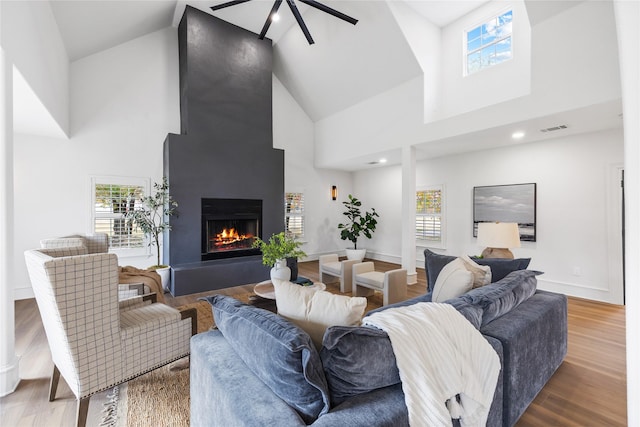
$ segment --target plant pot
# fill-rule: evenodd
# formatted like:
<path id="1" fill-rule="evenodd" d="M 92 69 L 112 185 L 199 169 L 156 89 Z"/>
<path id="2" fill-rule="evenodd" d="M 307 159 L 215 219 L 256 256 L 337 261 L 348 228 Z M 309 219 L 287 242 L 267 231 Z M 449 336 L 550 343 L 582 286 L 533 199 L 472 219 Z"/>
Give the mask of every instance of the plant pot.
<path id="1" fill-rule="evenodd" d="M 273 283 L 274 280 L 289 281 L 291 277 L 291 272 L 290 268 L 286 266 L 286 260 L 278 260 L 275 265 L 270 271 L 270 276 Z"/>
<path id="2" fill-rule="evenodd" d="M 170 267 L 168 266 L 164 267 L 155 269 L 155 270 L 160 276 L 163 290 L 167 291 L 169 290 L 170 276 Z"/>
<path id="3" fill-rule="evenodd" d="M 288 257 L 290 258 L 286 258 L 286 265 L 291 271 L 291 275 L 290 280 L 293 281 L 297 279 L 298 275 L 298 258 L 296 257 Z"/>
<path id="4" fill-rule="evenodd" d="M 355 260 L 362 261 L 364 258 L 366 253 L 366 249 L 353 249 L 347 248 L 345 250 L 347 258 L 347 259 L 351 260 Z"/>

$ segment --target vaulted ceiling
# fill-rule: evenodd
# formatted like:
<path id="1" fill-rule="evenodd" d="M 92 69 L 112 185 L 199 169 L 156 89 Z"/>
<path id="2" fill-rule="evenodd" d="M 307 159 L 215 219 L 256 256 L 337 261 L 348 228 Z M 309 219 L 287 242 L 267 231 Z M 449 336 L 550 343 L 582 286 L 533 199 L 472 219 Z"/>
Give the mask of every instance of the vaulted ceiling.
<path id="1" fill-rule="evenodd" d="M 325 4 L 359 20 L 355 26 L 297 1 L 297 5 L 315 41 L 314 45 L 309 45 L 288 7 L 284 3 L 280 9 L 281 20 L 272 24 L 267 34 L 274 44 L 274 73 L 312 120 L 316 122 L 360 103 L 422 75 L 423 71 L 394 13 L 400 7 L 415 13 L 416 18 L 442 28 L 484 5 L 488 0 L 320 0 Z M 170 26 L 177 27 L 185 7 L 190 5 L 255 33 L 260 32 L 275 0 L 254 0 L 212 12 L 209 7 L 227 0 L 151 0 L 147 1 L 113 0 L 50 0 L 51 7 L 69 58 L 72 62 L 144 35 Z M 580 3 L 573 0 L 524 0 L 530 24 L 535 25 Z M 611 127 L 609 115 L 619 120 L 616 103 L 603 113 L 602 108 L 581 112 L 575 123 L 574 130 Z M 16 131 L 30 132 L 20 127 L 34 125 L 37 115 L 25 102 L 15 107 Z M 464 151 L 464 143 L 456 144 L 444 137 L 441 144 L 429 143 L 429 156 L 452 153 L 455 146 Z M 335 166 L 352 171 L 362 167 L 362 162 Z M 31 94 L 21 95 L 19 87 L 13 98 L 24 100 L 37 99 Z M 487 130 L 484 139 L 492 141 L 498 131 Z M 481 147 L 482 134 L 474 139 L 474 148 Z M 545 126 L 538 123 L 521 123 L 523 127 Z"/>
<path id="2" fill-rule="evenodd" d="M 289 9 L 283 4 L 280 10 L 281 20 L 271 25 L 267 37 L 274 41 L 274 72 L 314 122 L 420 75 L 421 71 L 386 1 L 345 1 L 323 0 L 324 4 L 360 20 L 355 26 L 299 2 L 296 3 L 315 41 L 315 45 L 309 45 Z M 70 59 L 73 61 L 170 25 L 177 26 L 185 6 L 190 5 L 248 30 L 259 33 L 273 4 L 273 0 L 255 0 L 212 12 L 209 7 L 224 1 L 159 0 L 149 1 L 102 1 L 53 0 L 51 5 Z M 392 0 L 405 3 L 422 16 L 439 26 L 443 26 L 487 2 L 487 0 L 466 0 L 456 1 L 434 0 L 423 1 L 409 0 Z"/>

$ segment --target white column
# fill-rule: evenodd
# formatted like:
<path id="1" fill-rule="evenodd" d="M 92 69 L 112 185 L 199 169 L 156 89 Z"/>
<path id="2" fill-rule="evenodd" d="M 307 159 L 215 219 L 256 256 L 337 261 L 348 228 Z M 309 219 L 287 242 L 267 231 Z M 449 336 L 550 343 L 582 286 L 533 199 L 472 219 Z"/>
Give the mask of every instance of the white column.
<path id="1" fill-rule="evenodd" d="M 625 272 L 627 377 L 627 425 L 632 426 L 640 425 L 640 354 L 640 266 L 638 262 L 640 255 L 640 86 L 640 3 L 636 1 L 614 1 L 614 7 L 617 31 L 623 107 L 625 172 L 625 216 L 626 220 L 625 237 L 626 248 L 625 255 Z"/>
<path id="2" fill-rule="evenodd" d="M 12 280 L 13 274 L 13 207 L 13 83 L 12 63 L 6 58 L 4 50 L 0 46 L 0 322 L 0 396 L 4 396 L 14 391 L 19 383 L 19 362 L 15 352 L 14 288 Z"/>
<path id="3" fill-rule="evenodd" d="M 415 211 L 416 213 L 416 156 L 414 147 L 410 146 L 402 148 L 402 249 L 401 253 L 402 261 L 402 268 L 407 270 L 407 280 L 408 284 L 412 284 L 417 283 L 416 260 Z"/>

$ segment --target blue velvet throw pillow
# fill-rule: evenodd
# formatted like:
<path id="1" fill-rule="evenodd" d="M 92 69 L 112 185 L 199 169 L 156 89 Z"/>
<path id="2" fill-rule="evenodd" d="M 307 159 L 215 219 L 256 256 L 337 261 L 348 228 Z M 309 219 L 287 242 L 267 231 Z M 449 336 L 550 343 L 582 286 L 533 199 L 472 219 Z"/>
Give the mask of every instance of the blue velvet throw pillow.
<path id="1" fill-rule="evenodd" d="M 366 326 L 357 327 L 341 326 L 332 326 L 326 330 L 323 340 L 323 346 L 320 353 L 331 395 L 331 402 L 334 407 L 352 396 L 369 392 L 381 388 L 400 383 L 400 379 L 392 346 L 387 333 L 379 329 Z"/>
<path id="2" fill-rule="evenodd" d="M 308 334 L 282 317 L 266 310 L 247 305 L 231 297 L 219 295 L 203 298 L 211 304 L 216 325 L 230 345 L 251 371 L 257 376 L 279 397 L 297 411 L 305 422 L 309 424 L 329 410 L 330 404 L 328 388 L 320 357 Z"/>
<path id="3" fill-rule="evenodd" d="M 542 274 L 541 272 L 532 270 L 518 270 L 508 274 L 505 278 L 497 282 L 474 289 L 459 297 L 470 305 L 479 307 L 483 310 L 481 327 L 510 311 L 537 292 L 537 281 L 536 276 Z"/>
<path id="4" fill-rule="evenodd" d="M 432 292 L 434 288 L 437 278 L 441 270 L 449 263 L 457 258 L 456 256 L 443 255 L 435 253 L 428 249 L 424 249 L 425 264 L 425 268 L 427 283 L 427 292 Z"/>
<path id="5" fill-rule="evenodd" d="M 471 257 L 471 259 L 480 265 L 488 266 L 491 268 L 492 278 L 492 282 L 496 282 L 506 277 L 510 273 L 514 271 L 526 269 L 530 262 L 530 258 L 507 259 L 499 258 L 483 258 Z"/>

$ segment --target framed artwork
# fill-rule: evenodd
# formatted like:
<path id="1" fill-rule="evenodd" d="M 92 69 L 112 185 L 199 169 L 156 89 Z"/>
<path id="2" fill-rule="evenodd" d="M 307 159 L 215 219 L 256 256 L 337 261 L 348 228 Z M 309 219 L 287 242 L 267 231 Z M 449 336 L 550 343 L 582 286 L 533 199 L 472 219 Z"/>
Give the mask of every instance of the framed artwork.
<path id="1" fill-rule="evenodd" d="M 473 192 L 473 236 L 477 237 L 478 224 L 482 222 L 513 222 L 518 223 L 521 241 L 536 242 L 536 182 L 523 184 L 501 185 L 474 187 Z"/>

